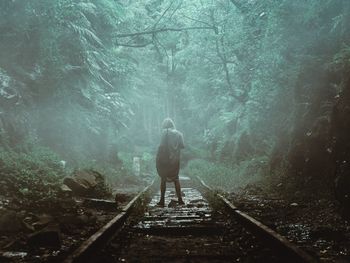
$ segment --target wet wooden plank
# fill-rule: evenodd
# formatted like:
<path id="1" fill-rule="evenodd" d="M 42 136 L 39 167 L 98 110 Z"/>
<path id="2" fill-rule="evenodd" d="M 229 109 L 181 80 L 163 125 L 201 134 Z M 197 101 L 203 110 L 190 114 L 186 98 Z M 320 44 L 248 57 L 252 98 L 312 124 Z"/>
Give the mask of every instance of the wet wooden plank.
<path id="1" fill-rule="evenodd" d="M 166 227 L 162 225 L 158 227 L 154 226 L 149 228 L 135 228 L 135 231 L 141 233 L 149 235 L 167 235 L 175 237 L 176 236 L 190 235 L 193 236 L 202 236 L 221 235 L 225 231 L 225 227 L 224 226 L 216 225 L 204 226 L 206 225 L 188 226 L 168 226 Z"/>

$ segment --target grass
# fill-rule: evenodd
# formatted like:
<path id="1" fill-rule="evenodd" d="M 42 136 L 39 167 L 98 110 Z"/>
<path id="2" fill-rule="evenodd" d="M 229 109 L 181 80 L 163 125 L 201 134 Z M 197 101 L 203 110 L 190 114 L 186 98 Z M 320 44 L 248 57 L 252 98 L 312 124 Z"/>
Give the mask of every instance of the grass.
<path id="1" fill-rule="evenodd" d="M 207 161 L 202 159 L 198 159 L 190 161 L 184 171 L 187 175 L 192 176 L 198 176 L 200 177 L 211 186 L 228 191 L 239 187 L 243 187 L 250 183 L 256 182 L 266 173 L 267 165 L 267 157 L 259 157 L 243 161 L 233 165 L 222 163 L 216 163 Z"/>

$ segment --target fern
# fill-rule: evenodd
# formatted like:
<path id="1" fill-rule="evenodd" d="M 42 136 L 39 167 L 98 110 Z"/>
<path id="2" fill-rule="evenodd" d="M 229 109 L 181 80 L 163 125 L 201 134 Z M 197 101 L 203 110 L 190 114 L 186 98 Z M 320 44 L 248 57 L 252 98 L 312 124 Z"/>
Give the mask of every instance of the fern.
<path id="1" fill-rule="evenodd" d="M 96 16 L 97 14 L 96 8 L 97 9 L 95 4 L 91 3 L 90 3 L 81 2 L 77 4 L 77 7 L 85 14 Z"/>
<path id="2" fill-rule="evenodd" d="M 68 26 L 78 35 L 79 39 L 80 39 L 87 42 L 91 42 L 94 44 L 96 44 L 101 47 L 103 46 L 102 42 L 99 37 L 97 37 L 95 33 L 89 29 L 73 23 L 74 22 L 68 22 Z"/>

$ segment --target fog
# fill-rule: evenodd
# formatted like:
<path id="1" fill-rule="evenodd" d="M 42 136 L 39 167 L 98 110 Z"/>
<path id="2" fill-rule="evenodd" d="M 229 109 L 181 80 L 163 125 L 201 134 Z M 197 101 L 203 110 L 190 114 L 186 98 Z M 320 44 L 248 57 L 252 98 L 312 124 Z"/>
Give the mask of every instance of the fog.
<path id="1" fill-rule="evenodd" d="M 211 167 L 210 174 L 203 175 L 216 184 L 218 178 L 228 183 L 220 186 L 232 188 L 259 181 L 273 182 L 282 178 L 293 178 L 286 183 L 292 187 L 326 188 L 327 184 L 334 181 L 337 164 L 345 158 L 344 143 L 348 137 L 340 129 L 349 129 L 341 126 L 348 103 L 349 14 L 350 6 L 347 0 L 327 1 L 248 1 L 244 3 L 237 1 L 90 1 L 5 1 L 0 2 L 0 138 L 1 151 L 30 152 L 33 145 L 47 147 L 72 168 L 95 163 L 116 167 L 122 164 L 129 165 L 133 156 L 140 156 L 144 161 L 144 173 L 155 173 L 153 163 L 161 132 L 161 122 L 169 116 L 184 135 L 186 148 L 182 156 L 183 173 L 192 173 Z"/>

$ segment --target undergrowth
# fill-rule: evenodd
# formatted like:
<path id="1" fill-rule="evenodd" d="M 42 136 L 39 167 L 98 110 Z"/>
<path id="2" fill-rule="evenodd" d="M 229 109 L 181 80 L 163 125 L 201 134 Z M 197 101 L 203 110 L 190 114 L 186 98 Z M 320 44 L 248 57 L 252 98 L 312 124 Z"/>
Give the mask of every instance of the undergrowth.
<path id="1" fill-rule="evenodd" d="M 22 151 L 18 151 L 18 149 L 7 149 L 0 147 L 0 195 L 6 198 L 10 198 L 17 201 L 10 206 L 14 209 L 22 207 L 26 207 L 30 209 L 36 209 L 42 207 L 50 208 L 56 204 L 59 196 L 61 194 L 60 190 L 61 180 L 67 174 L 60 162 L 60 158 L 48 148 L 33 145 Z"/>
<path id="2" fill-rule="evenodd" d="M 198 176 L 210 185 L 219 188 L 226 190 L 232 190 L 239 187 L 243 187 L 250 183 L 257 182 L 266 171 L 266 157 L 260 157 L 258 158 L 252 158 L 252 159 L 240 162 L 234 165 L 231 165 L 223 163 L 216 163 L 207 161 L 202 159 L 198 159 L 190 161 L 188 165 L 185 169 L 186 174 L 193 177 Z"/>

